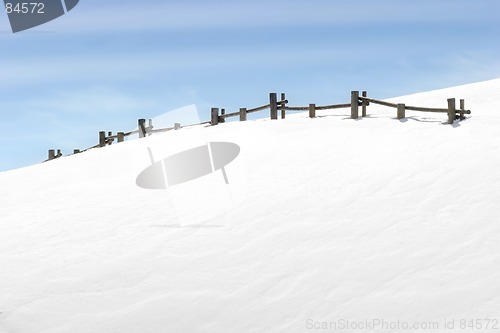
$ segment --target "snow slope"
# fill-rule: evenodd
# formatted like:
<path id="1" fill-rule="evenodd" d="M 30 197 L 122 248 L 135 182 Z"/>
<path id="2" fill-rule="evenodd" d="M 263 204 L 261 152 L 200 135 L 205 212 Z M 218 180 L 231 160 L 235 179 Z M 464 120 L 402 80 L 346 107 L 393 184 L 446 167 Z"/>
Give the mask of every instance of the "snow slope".
<path id="1" fill-rule="evenodd" d="M 86 332 L 287 332 L 335 331 L 331 325 L 343 319 L 356 323 L 376 319 L 391 323 L 439 323 L 439 332 L 453 320 L 458 333 L 461 319 L 500 319 L 500 225 L 497 217 L 500 204 L 500 79 L 392 99 L 409 105 L 446 107 L 446 97 L 464 98 L 473 115 L 454 126 L 446 125 L 446 114 L 407 112 L 407 120 L 396 120 L 396 110 L 377 106 L 368 107 L 369 118 L 349 120 L 349 110 L 323 111 L 314 120 L 301 113 L 278 121 L 264 120 L 228 123 L 213 127 L 197 126 L 95 150 L 30 167 L 0 173 L 0 333 Z M 151 163 L 147 150 L 150 146 L 156 159 L 199 145 L 203 140 L 236 142 L 241 148 L 240 156 L 226 168 L 231 185 L 225 185 L 219 172 L 164 191 L 144 190 L 135 185 L 135 177 Z M 375 333 L 384 327 L 373 327 Z"/>

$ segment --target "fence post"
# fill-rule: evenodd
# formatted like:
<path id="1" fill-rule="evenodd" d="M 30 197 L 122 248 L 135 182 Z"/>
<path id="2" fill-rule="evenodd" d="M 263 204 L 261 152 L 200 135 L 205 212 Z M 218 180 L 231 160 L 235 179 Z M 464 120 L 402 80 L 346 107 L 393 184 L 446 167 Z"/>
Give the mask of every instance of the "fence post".
<path id="1" fill-rule="evenodd" d="M 460 99 L 460 110 L 465 110 L 465 101 L 464 99 Z M 460 113 L 460 120 L 464 120 L 465 119 L 465 115 L 463 111 L 461 112 Z"/>
<path id="2" fill-rule="evenodd" d="M 211 111 L 211 125 L 218 125 L 219 121 L 218 112 L 219 114 L 219 109 L 217 108 L 212 108 Z"/>
<path id="3" fill-rule="evenodd" d="M 282 103 L 281 106 L 281 118 L 284 119 L 285 119 L 286 109 L 285 110 L 286 106 L 286 103 Z M 286 95 L 285 93 L 281 93 L 281 101 L 285 101 L 286 99 Z"/>
<path id="4" fill-rule="evenodd" d="M 105 145 L 106 138 L 106 134 L 105 131 L 100 131 L 99 134 L 99 147 L 104 147 Z"/>
<path id="5" fill-rule="evenodd" d="M 48 149 L 48 160 L 52 160 L 55 159 L 55 151 L 54 149 L 50 149 L 49 151 Z"/>
<path id="6" fill-rule="evenodd" d="M 352 91 L 351 94 L 351 119 L 357 119 L 359 114 L 359 91 Z"/>
<path id="7" fill-rule="evenodd" d="M 366 115 L 367 107 L 367 101 L 363 99 L 362 102 L 362 117 L 366 117 L 367 113 Z M 367 97 L 367 92 L 365 91 L 363 91 L 362 94 L 363 97 Z"/>
<path id="8" fill-rule="evenodd" d="M 456 103 L 455 98 L 451 98 L 447 100 L 448 104 L 448 124 L 453 124 L 455 119 L 456 107 Z"/>
<path id="9" fill-rule="evenodd" d="M 58 148 L 56 157 L 58 157 L 58 158 L 62 156 L 61 150 L 59 149 Z"/>
<path id="10" fill-rule="evenodd" d="M 245 108 L 240 108 L 240 121 L 246 121 L 247 119 L 247 109 Z"/>
<path id="11" fill-rule="evenodd" d="M 181 124 L 179 123 L 175 123 L 174 126 L 174 130 L 179 130 L 181 128 Z"/>
<path id="12" fill-rule="evenodd" d="M 118 132 L 117 135 L 117 139 L 118 143 L 123 142 L 124 142 L 124 132 Z"/>
<path id="13" fill-rule="evenodd" d="M 401 119 L 405 118 L 405 104 L 397 104 L 397 119 Z"/>
<path id="14" fill-rule="evenodd" d="M 146 136 L 145 119 L 138 119 L 139 139 L 140 138 L 144 138 Z"/>
<path id="15" fill-rule="evenodd" d="M 225 115 L 225 110 L 223 107 L 221 110 L 221 116 Z M 220 118 L 220 123 L 225 123 L 225 118 L 223 117 Z"/>
<path id="16" fill-rule="evenodd" d="M 74 154 L 79 154 L 81 152 L 80 149 L 74 149 Z"/>
<path id="17" fill-rule="evenodd" d="M 316 105 L 314 104 L 309 104 L 309 117 L 312 118 L 316 117 Z"/>
<path id="18" fill-rule="evenodd" d="M 109 137 L 113 136 L 112 135 L 112 132 L 110 132 L 112 131 L 108 132 L 108 138 L 109 140 L 108 145 L 112 145 L 112 144 L 114 141 L 114 139 Z"/>
<path id="19" fill-rule="evenodd" d="M 275 93 L 270 93 L 270 118 L 274 120 L 277 119 L 278 119 L 277 114 L 277 94 Z"/>

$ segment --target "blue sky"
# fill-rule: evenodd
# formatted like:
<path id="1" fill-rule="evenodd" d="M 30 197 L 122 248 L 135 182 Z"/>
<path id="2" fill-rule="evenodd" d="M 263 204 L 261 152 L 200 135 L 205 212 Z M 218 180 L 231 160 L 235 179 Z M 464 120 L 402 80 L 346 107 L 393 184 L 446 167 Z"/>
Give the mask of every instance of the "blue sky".
<path id="1" fill-rule="evenodd" d="M 81 0 L 79 5 L 66 15 L 44 25 L 25 32 L 12 34 L 5 11 L 0 12 L 0 171 L 38 163 L 46 158 L 48 148 L 59 148 L 70 154 L 74 148 L 86 148 L 97 143 L 98 131 L 125 131 L 134 128 L 137 118 L 148 118 L 188 104 L 196 104 L 201 115 L 208 119 L 210 107 L 224 107 L 230 111 L 266 104 L 269 92 L 285 92 L 292 105 L 348 103 L 351 90 L 367 90 L 372 97 L 386 98 L 500 77 L 500 0 L 429 0 L 411 1 L 381 0 L 235 1 Z"/>

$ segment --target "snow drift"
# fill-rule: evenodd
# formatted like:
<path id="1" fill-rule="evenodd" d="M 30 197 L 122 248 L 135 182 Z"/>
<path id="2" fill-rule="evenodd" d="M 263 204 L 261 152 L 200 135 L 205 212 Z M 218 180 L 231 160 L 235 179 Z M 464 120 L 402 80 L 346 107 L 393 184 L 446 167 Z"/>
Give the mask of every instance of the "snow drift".
<path id="1" fill-rule="evenodd" d="M 500 228 L 497 217 L 500 199 L 500 97 L 500 79 L 485 82 L 391 99 L 392 101 L 421 106 L 446 107 L 446 98 L 464 98 L 472 114 L 467 120 L 446 126 L 446 114 L 409 112 L 403 121 L 395 120 L 396 110 L 369 105 L 367 119 L 349 120 L 349 110 L 321 111 L 314 120 L 301 113 L 278 121 L 263 120 L 227 123 L 212 127 L 197 126 L 103 148 L 30 167 L 0 173 L 0 332 L 8 332 L 289 332 L 334 331 L 334 325 L 343 319 L 354 323 L 377 319 L 390 323 L 439 323 L 439 331 L 453 319 L 456 331 L 460 331 L 460 320 L 500 319 Z M 135 185 L 136 176 L 151 163 L 147 150 L 149 146 L 157 159 L 197 146 L 203 140 L 233 142 L 241 147 L 240 157 L 227 166 L 228 187 L 218 172 L 164 191 L 144 190 Z"/>

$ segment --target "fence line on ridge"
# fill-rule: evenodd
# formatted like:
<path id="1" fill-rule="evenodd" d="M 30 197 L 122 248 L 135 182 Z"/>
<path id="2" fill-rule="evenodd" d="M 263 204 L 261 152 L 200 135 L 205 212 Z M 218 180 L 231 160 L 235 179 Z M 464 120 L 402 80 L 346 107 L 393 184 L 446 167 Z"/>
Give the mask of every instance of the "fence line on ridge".
<path id="1" fill-rule="evenodd" d="M 460 99 L 459 109 L 456 109 L 456 98 L 451 98 L 447 99 L 447 108 L 437 108 L 410 106 L 403 103 L 392 103 L 367 97 L 367 92 L 363 90 L 360 96 L 359 91 L 352 91 L 349 103 L 327 105 L 319 106 L 315 104 L 310 104 L 307 106 L 289 106 L 285 93 L 281 93 L 279 101 L 276 93 L 269 93 L 269 103 L 264 105 L 252 108 L 240 108 L 239 111 L 227 113 L 225 109 L 211 108 L 210 120 L 196 124 L 184 125 L 176 122 L 173 127 L 155 129 L 151 119 L 149 119 L 146 127 L 146 119 L 138 119 L 138 129 L 127 132 L 117 132 L 114 136 L 112 132 L 99 131 L 99 143 L 83 150 L 78 149 L 74 149 L 73 154 L 81 153 L 96 148 L 100 148 L 113 144 L 116 140 L 118 144 L 124 141 L 126 137 L 136 134 L 141 138 L 157 133 L 165 132 L 173 130 L 178 130 L 184 127 L 199 125 L 209 125 L 214 126 L 225 122 L 227 118 L 238 117 L 240 121 L 246 121 L 248 114 L 266 110 L 270 111 L 270 119 L 274 120 L 278 120 L 278 111 L 281 111 L 281 118 L 285 120 L 287 111 L 308 111 L 310 118 L 316 118 L 316 111 L 321 110 L 350 109 L 350 119 L 359 119 L 359 109 L 361 106 L 361 117 L 367 117 L 367 108 L 371 103 L 397 109 L 396 114 L 396 119 L 402 119 L 406 117 L 406 110 L 410 111 L 440 113 L 446 113 L 448 117 L 447 124 L 452 124 L 457 120 L 464 120 L 466 114 L 471 114 L 471 111 L 465 109 L 465 99 Z M 48 152 L 48 157 L 47 161 L 53 160 L 63 156 L 60 149 L 50 149 Z"/>

